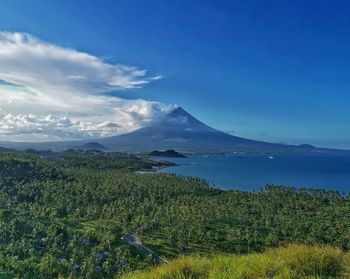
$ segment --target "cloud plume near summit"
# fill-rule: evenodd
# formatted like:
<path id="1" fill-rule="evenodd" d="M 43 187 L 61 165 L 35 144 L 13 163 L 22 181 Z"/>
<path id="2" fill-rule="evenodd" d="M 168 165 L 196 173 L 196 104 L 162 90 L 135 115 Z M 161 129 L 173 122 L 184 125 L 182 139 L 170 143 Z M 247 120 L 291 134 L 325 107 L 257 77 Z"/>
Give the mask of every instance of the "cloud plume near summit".
<path id="1" fill-rule="evenodd" d="M 109 93 L 124 90 L 129 90 L 142 87 L 162 77 L 158 75 L 151 76 L 144 70 L 126 65 L 110 64 L 95 56 L 72 49 L 59 46 L 42 41 L 28 34 L 18 33 L 0 32 L 0 140 L 50 140 L 75 139 L 116 135 L 137 129 L 155 121 L 171 110 L 175 106 L 138 99 L 129 99 L 113 96 Z"/>

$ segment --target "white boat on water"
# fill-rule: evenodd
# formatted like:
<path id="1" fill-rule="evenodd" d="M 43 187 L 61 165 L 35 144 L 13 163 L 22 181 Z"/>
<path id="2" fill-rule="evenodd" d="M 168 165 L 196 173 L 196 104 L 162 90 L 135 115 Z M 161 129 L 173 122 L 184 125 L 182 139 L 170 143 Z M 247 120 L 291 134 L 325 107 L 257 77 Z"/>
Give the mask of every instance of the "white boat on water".
<path id="1" fill-rule="evenodd" d="M 274 156 L 268 156 L 268 159 L 274 159 Z"/>

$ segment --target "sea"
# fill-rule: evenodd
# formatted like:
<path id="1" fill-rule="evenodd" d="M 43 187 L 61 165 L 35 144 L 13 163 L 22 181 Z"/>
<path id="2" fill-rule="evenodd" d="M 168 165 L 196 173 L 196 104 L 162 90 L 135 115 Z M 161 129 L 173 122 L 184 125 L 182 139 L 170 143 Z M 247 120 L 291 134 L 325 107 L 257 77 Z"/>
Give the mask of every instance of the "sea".
<path id="1" fill-rule="evenodd" d="M 238 156 L 234 154 L 213 154 L 209 155 L 192 155 L 185 158 L 156 158 L 159 160 L 168 160 L 177 164 L 177 166 L 165 168 L 161 171 L 186 176 L 199 177 L 205 179 L 214 187 L 226 189 L 236 189 L 250 191 L 256 191 L 261 189 L 267 185 L 278 185 L 289 186 L 299 188 L 313 188 L 337 191 L 342 194 L 346 194 L 350 193 L 350 155 L 277 155 L 273 156 L 257 155 L 252 155 Z"/>

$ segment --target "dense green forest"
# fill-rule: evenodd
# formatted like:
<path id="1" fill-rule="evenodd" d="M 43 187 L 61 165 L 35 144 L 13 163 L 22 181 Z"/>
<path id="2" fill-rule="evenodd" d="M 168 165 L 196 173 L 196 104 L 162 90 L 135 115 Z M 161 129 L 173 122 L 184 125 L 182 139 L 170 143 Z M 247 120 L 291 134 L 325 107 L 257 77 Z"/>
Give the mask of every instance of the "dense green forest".
<path id="1" fill-rule="evenodd" d="M 195 253 L 204 256 L 214 253 L 227 254 L 250 254 L 289 243 L 328 244 L 346 250 L 350 248 L 350 199 L 337 193 L 320 190 L 300 189 L 278 186 L 268 186 L 258 192 L 228 191 L 212 188 L 204 180 L 160 173 L 138 173 L 137 170 L 149 170 L 169 165 L 165 162 L 155 162 L 148 159 L 126 154 L 69 150 L 61 153 L 37 153 L 33 151 L 5 153 L 0 154 L 0 278 L 108 278 L 112 278 L 134 270 L 142 269 L 158 264 L 159 259 L 140 252 L 135 245 L 130 245 L 124 238 L 138 229 L 138 239 L 164 259 Z"/>

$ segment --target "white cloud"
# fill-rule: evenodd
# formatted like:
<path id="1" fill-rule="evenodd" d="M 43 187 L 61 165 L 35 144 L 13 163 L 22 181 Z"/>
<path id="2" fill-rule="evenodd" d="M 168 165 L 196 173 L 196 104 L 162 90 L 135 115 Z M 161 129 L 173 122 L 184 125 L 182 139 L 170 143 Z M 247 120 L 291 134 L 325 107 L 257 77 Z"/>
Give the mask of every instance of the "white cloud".
<path id="1" fill-rule="evenodd" d="M 175 106 L 141 100 L 129 100 L 105 94 L 112 91 L 125 90 L 142 87 L 150 82 L 162 78 L 158 75 L 149 77 L 146 71 L 135 67 L 111 64 L 89 54 L 47 43 L 27 34 L 19 33 L 0 32 L 0 82 L 0 107 L 3 111 L 0 116 L 0 140 L 7 139 L 15 139 L 24 140 L 82 138 L 114 135 L 130 131 L 148 124 L 170 111 Z"/>
<path id="2" fill-rule="evenodd" d="M 32 114 L 22 115 L 14 115 L 10 113 L 0 113 L 0 137 L 7 137 L 16 140 L 21 140 L 25 139 L 30 135 L 34 139 L 43 139 L 47 140 L 50 139 L 55 140 L 64 138 L 77 137 L 79 133 L 79 127 L 80 123 L 65 117 L 59 118 L 50 115 L 41 118 L 36 116 Z"/>

